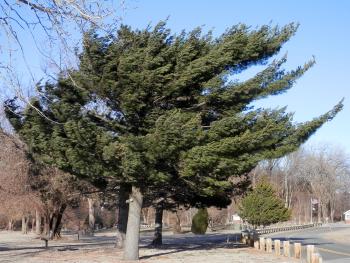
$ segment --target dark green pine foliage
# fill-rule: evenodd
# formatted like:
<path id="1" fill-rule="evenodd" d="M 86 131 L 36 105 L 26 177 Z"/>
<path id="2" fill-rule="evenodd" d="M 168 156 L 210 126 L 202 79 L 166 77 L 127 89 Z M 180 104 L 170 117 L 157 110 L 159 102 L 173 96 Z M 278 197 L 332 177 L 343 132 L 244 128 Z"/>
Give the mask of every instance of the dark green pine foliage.
<path id="1" fill-rule="evenodd" d="M 239 214 L 243 220 L 244 220 L 255 227 L 269 225 L 274 223 L 281 222 L 289 220 L 291 215 L 291 211 L 287 208 L 285 208 L 283 200 L 277 196 L 276 192 L 270 184 L 265 182 L 260 182 L 257 186 L 242 199 L 239 208 Z"/>
<path id="2" fill-rule="evenodd" d="M 114 39 L 98 36 L 92 32 L 86 35 L 78 69 L 62 75 L 57 83 L 41 85 L 41 94 L 32 101 L 35 108 L 19 109 L 14 101 L 8 101 L 7 115 L 17 131 L 37 157 L 45 162 L 102 185 L 109 182 L 128 183 L 141 189 L 143 195 L 149 195 L 151 199 L 166 198 L 193 205 L 202 203 L 219 204 L 218 200 L 228 201 L 229 194 L 238 193 L 243 184 L 230 179 L 244 175 L 263 159 L 280 157 L 296 149 L 327 121 L 333 118 L 342 108 L 342 102 L 325 114 L 306 123 L 296 124 L 292 123 L 292 114 L 286 113 L 284 109 L 251 109 L 251 102 L 268 96 L 280 94 L 288 90 L 302 74 L 314 64 L 313 60 L 295 70 L 286 71 L 281 68 L 286 58 L 271 62 L 262 72 L 244 82 L 232 82 L 227 79 L 253 65 L 266 64 L 270 58 L 278 53 L 281 47 L 295 32 L 297 27 L 292 23 L 281 28 L 266 26 L 253 30 L 242 24 L 233 27 L 217 38 L 202 33 L 200 28 L 173 36 L 162 21 L 154 29 L 136 30 L 122 25 Z"/>
<path id="3" fill-rule="evenodd" d="M 202 235 L 206 233 L 208 225 L 208 212 L 206 208 L 199 208 L 197 212 L 193 217 L 192 219 L 191 232 L 195 234 L 200 234 Z"/>

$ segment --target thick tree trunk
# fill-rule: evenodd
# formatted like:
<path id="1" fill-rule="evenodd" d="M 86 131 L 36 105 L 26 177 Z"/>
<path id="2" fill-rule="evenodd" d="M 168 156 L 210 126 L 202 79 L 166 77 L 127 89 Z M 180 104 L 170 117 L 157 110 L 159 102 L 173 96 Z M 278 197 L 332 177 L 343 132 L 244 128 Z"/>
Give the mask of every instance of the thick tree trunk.
<path id="1" fill-rule="evenodd" d="M 51 240 L 54 239 L 54 231 L 53 231 L 57 224 L 57 214 L 55 213 L 53 213 L 52 217 L 51 215 L 50 224 L 50 229 L 49 234 L 50 232 L 50 238 Z"/>
<path id="2" fill-rule="evenodd" d="M 143 198 L 142 194 L 139 188 L 133 186 L 132 189 L 129 200 L 129 210 L 127 227 L 125 243 L 124 252 L 124 260 L 139 260 L 139 238 L 141 213 Z"/>
<path id="3" fill-rule="evenodd" d="M 152 242 L 152 245 L 156 247 L 158 247 L 162 245 L 162 237 L 163 211 L 163 206 L 162 204 L 158 204 L 156 207 L 155 216 L 155 227 L 154 238 Z"/>
<path id="4" fill-rule="evenodd" d="M 88 198 L 89 215 L 89 231 L 92 236 L 94 234 L 95 224 L 95 217 L 94 202 L 92 198 Z"/>
<path id="5" fill-rule="evenodd" d="M 36 228 L 35 230 L 36 234 L 40 235 L 41 233 L 41 216 L 38 210 L 36 210 L 36 217 L 35 224 L 36 222 L 35 226 Z"/>
<path id="6" fill-rule="evenodd" d="M 54 213 L 51 226 L 51 234 L 50 239 L 55 239 L 53 238 L 59 239 L 61 236 L 61 222 L 63 214 L 66 208 L 66 204 L 62 204 L 60 208 L 56 213 Z"/>
<path id="7" fill-rule="evenodd" d="M 122 184 L 120 187 L 118 198 L 118 212 L 117 225 L 116 246 L 118 248 L 122 248 L 124 247 L 126 232 L 128 219 L 129 205 L 127 202 L 127 199 L 128 201 L 131 190 L 131 186 L 126 184 Z"/>

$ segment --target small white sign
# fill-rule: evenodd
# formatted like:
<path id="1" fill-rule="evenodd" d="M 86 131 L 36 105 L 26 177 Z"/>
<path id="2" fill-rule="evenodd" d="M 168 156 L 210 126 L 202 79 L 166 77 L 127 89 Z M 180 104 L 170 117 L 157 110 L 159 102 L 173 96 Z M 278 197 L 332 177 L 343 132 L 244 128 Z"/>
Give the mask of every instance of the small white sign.
<path id="1" fill-rule="evenodd" d="M 242 219 L 236 214 L 234 215 L 232 215 L 232 221 L 239 221 Z"/>

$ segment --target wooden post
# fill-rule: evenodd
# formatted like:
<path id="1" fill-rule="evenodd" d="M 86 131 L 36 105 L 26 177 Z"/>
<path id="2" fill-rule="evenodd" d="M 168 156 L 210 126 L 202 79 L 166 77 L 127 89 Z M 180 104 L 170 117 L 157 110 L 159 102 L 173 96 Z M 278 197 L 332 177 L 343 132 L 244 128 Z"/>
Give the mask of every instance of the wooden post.
<path id="1" fill-rule="evenodd" d="M 258 250 L 259 250 L 259 241 L 254 241 L 254 248 Z"/>
<path id="2" fill-rule="evenodd" d="M 283 241 L 283 246 L 284 256 L 289 257 L 290 257 L 290 242 L 288 241 Z"/>
<path id="3" fill-rule="evenodd" d="M 271 238 L 267 238 L 266 241 L 266 252 L 271 253 L 272 253 L 272 239 Z"/>
<path id="4" fill-rule="evenodd" d="M 314 245 L 307 245 L 307 263 L 311 263 L 311 258 L 313 252 L 314 254 Z"/>
<path id="5" fill-rule="evenodd" d="M 321 256 L 317 253 L 312 253 L 311 256 L 311 263 L 319 263 L 319 256 Z"/>
<path id="6" fill-rule="evenodd" d="M 274 240 L 275 255 L 276 254 L 278 256 L 280 256 L 280 247 L 281 243 L 280 245 L 280 240 Z"/>
<path id="7" fill-rule="evenodd" d="M 241 241 L 243 244 L 247 244 L 248 240 L 248 234 L 244 232 L 242 232 L 241 235 Z"/>
<path id="8" fill-rule="evenodd" d="M 254 247 L 254 242 L 255 242 L 253 237 L 250 237 L 249 240 L 249 244 L 247 244 L 251 247 Z"/>
<path id="9" fill-rule="evenodd" d="M 264 237 L 260 237 L 259 241 L 260 239 L 260 249 L 261 251 L 265 251 L 265 238 Z"/>
<path id="10" fill-rule="evenodd" d="M 301 243 L 294 243 L 294 256 L 296 259 L 300 259 L 301 257 Z"/>

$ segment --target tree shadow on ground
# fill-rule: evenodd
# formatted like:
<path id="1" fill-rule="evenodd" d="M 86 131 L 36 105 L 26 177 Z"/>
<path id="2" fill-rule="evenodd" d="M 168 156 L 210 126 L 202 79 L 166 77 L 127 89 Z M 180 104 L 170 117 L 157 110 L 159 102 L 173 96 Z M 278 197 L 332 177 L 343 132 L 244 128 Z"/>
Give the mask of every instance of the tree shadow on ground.
<path id="1" fill-rule="evenodd" d="M 211 250 L 221 248 L 228 248 L 232 249 L 246 247 L 246 245 L 239 243 L 240 234 L 234 234 L 212 233 L 204 235 L 196 235 L 188 233 L 187 234 L 167 235 L 163 236 L 163 244 L 161 247 L 157 247 L 154 254 L 141 257 L 140 259 L 145 259 L 170 254 L 179 253 L 184 251 L 207 250 Z M 94 237 L 87 237 L 80 240 L 71 241 L 71 240 L 60 244 L 55 241 L 49 241 L 49 247 L 45 249 L 44 244 L 41 246 L 36 244 L 11 247 L 6 244 L 0 244 L 0 252 L 11 252 L 18 251 L 22 255 L 30 255 L 39 254 L 46 251 L 70 251 L 89 248 L 102 248 L 108 246 L 114 246 L 115 242 L 115 236 L 96 236 Z M 153 249 L 154 247 L 150 246 L 152 239 L 152 235 L 141 236 L 140 244 L 140 248 L 149 249 Z"/>
<path id="2" fill-rule="evenodd" d="M 71 244 L 64 244 L 50 245 L 50 241 L 48 249 L 43 246 L 31 246 L 15 247 L 1 246 L 0 244 L 0 252 L 9 251 L 29 250 L 39 250 L 36 252 L 48 251 L 46 250 L 54 249 L 58 251 L 77 250 L 80 248 L 91 247 L 97 246 L 98 247 L 106 245 L 111 245 L 114 243 L 108 242 L 97 242 L 91 243 Z"/>

